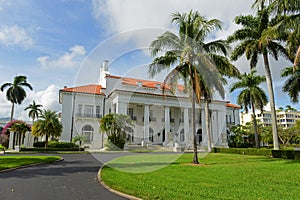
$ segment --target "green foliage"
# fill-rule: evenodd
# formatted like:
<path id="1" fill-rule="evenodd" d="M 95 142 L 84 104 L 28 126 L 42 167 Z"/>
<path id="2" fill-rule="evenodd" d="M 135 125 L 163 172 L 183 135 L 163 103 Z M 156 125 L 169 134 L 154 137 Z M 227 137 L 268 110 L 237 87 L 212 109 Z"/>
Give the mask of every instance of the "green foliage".
<path id="1" fill-rule="evenodd" d="M 272 150 L 270 149 L 265 149 L 247 148 L 214 148 L 213 152 L 216 153 L 236 154 L 248 155 L 265 156 L 269 157 L 272 156 Z"/>
<path id="2" fill-rule="evenodd" d="M 56 149 L 62 148 L 66 148 L 64 149 L 71 148 L 71 149 L 74 148 L 72 149 L 78 148 L 78 145 L 74 143 L 68 142 L 61 142 L 53 141 L 49 141 L 48 146 L 50 148 L 58 148 Z M 45 147 L 45 141 L 41 142 L 36 142 L 32 145 L 35 147 Z"/>
<path id="3" fill-rule="evenodd" d="M 26 97 L 26 93 L 23 87 L 27 87 L 31 90 L 32 90 L 32 86 L 27 82 L 27 77 L 25 76 L 20 75 L 15 77 L 12 83 L 5 83 L 2 85 L 1 86 L 0 90 L 3 91 L 7 88 L 6 96 L 7 100 L 11 102 L 12 103 L 11 118 L 10 122 L 11 121 L 13 120 L 14 106 L 14 104 L 21 104 Z"/>
<path id="4" fill-rule="evenodd" d="M 133 131 L 134 124 L 130 117 L 128 115 L 118 114 L 114 114 L 110 113 L 103 117 L 100 122 L 100 129 L 101 131 L 106 133 L 108 137 L 108 140 L 117 147 L 121 149 L 123 149 L 128 134 Z"/>
<path id="5" fill-rule="evenodd" d="M 70 152 L 76 151 L 78 152 L 79 147 L 73 148 L 60 148 L 62 147 L 58 148 L 50 147 L 46 148 L 42 147 L 36 147 L 32 148 L 21 148 L 20 152 L 29 152 L 42 153 L 49 152 L 54 153 L 65 152 L 69 151 Z M 80 151 L 84 151 L 84 148 L 80 148 Z"/>
<path id="6" fill-rule="evenodd" d="M 28 115 L 31 119 L 32 117 L 32 121 L 34 124 L 34 120 L 39 117 L 39 113 L 43 112 L 42 111 L 40 108 L 43 106 L 39 104 L 36 104 L 34 100 L 33 99 L 33 103 L 29 105 L 29 106 L 24 109 L 25 111 L 28 110 L 29 110 Z"/>
<path id="7" fill-rule="evenodd" d="M 1 145 L 3 144 L 0 144 L 0 149 L 1 151 L 5 149 L 6 148 Z"/>
<path id="8" fill-rule="evenodd" d="M 272 156 L 275 158 L 293 159 L 300 160 L 300 151 L 290 150 L 272 150 Z"/>
<path id="9" fill-rule="evenodd" d="M 45 148 L 46 147 L 47 147 L 49 137 L 55 138 L 60 136 L 62 132 L 62 128 L 63 128 L 61 123 L 59 120 L 58 116 L 55 111 L 48 110 L 44 110 L 41 112 L 40 119 L 33 124 L 32 129 L 32 134 L 35 136 L 46 136 Z"/>

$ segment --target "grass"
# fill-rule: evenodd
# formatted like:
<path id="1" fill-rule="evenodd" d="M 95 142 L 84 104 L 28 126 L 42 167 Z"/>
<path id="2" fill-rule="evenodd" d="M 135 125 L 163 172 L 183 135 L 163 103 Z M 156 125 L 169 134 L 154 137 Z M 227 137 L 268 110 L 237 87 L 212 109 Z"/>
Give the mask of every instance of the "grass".
<path id="1" fill-rule="evenodd" d="M 62 157 L 58 156 L 1 156 L 0 159 L 0 171 L 6 169 L 7 169 L 24 166 L 32 164 L 45 163 L 50 163 L 54 161 L 58 160 Z"/>
<path id="2" fill-rule="evenodd" d="M 101 174 L 102 180 L 110 187 L 125 193 L 145 199 L 300 199 L 300 172 L 300 164 L 299 160 L 289 160 L 277 159 L 255 156 L 227 154 L 210 154 L 200 159 L 201 165 L 196 166 L 189 164 L 192 159 L 192 154 L 185 154 L 171 164 L 167 165 L 169 161 L 176 158 L 171 155 L 146 155 L 129 156 L 117 158 L 104 167 Z M 145 172 L 143 173 L 131 173 L 133 172 Z M 152 167 L 152 171 L 148 170 Z"/>

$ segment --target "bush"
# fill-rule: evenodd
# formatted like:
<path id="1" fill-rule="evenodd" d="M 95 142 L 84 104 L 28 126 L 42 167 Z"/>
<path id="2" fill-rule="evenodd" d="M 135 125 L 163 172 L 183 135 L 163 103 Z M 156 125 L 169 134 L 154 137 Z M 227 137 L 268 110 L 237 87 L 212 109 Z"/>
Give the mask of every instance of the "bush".
<path id="1" fill-rule="evenodd" d="M 78 148 L 80 147 L 76 144 L 71 142 L 61 142 L 53 141 L 49 141 L 48 144 L 48 148 Z M 33 145 L 33 147 L 45 147 L 45 142 L 35 142 Z"/>
<path id="2" fill-rule="evenodd" d="M 235 154 L 252 155 L 262 156 L 266 156 L 268 157 L 272 156 L 272 150 L 270 149 L 265 149 L 247 148 L 213 148 L 213 152 L 216 153 L 220 153 Z"/>
<path id="3" fill-rule="evenodd" d="M 30 151 L 37 152 L 42 152 L 40 153 L 50 152 L 52 153 L 62 151 L 77 151 L 79 150 L 78 146 L 77 148 L 49 148 L 39 147 L 36 147 L 32 148 L 21 148 L 21 151 L 24 152 L 32 152 Z M 79 149 L 82 151 L 84 151 L 84 148 Z"/>
<path id="4" fill-rule="evenodd" d="M 45 142 L 35 142 L 34 144 L 33 142 L 33 147 L 45 147 Z"/>
<path id="5" fill-rule="evenodd" d="M 0 151 L 3 151 L 4 149 L 5 148 L 1 145 L 3 144 L 0 144 Z"/>
<path id="6" fill-rule="evenodd" d="M 48 143 L 48 147 L 51 148 L 78 148 L 80 147 L 76 144 L 71 142 L 63 142 L 51 141 Z"/>
<path id="7" fill-rule="evenodd" d="M 300 151 L 294 150 L 272 150 L 272 156 L 275 158 L 293 159 L 299 160 L 300 158 Z"/>

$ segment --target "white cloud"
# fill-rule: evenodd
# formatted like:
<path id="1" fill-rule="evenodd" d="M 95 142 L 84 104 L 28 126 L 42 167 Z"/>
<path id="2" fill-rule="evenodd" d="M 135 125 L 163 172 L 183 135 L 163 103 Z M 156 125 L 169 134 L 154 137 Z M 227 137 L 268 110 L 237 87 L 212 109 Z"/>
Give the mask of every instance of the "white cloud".
<path id="1" fill-rule="evenodd" d="M 42 109 L 50 109 L 59 112 L 61 111 L 61 105 L 60 105 L 58 100 L 59 92 L 59 87 L 53 84 L 51 85 L 50 85 L 44 90 L 36 92 L 32 91 L 26 91 L 27 95 L 26 99 L 23 101 L 21 105 L 15 105 L 15 107 L 14 118 L 23 120 L 27 121 L 31 121 L 28 116 L 28 112 L 23 110 L 31 103 L 34 99 L 37 104 L 41 104 L 43 106 Z M 11 104 L 10 102 L 6 100 L 4 93 L 3 92 L 0 96 L 0 117 L 10 117 L 11 108 Z"/>
<path id="2" fill-rule="evenodd" d="M 33 46 L 34 42 L 27 31 L 23 28 L 18 26 L 19 25 L 7 26 L 8 25 L 4 26 L 0 29 L 0 43 L 1 43 L 6 46 L 18 46 L 26 49 L 32 46 Z"/>
<path id="3" fill-rule="evenodd" d="M 80 45 L 76 45 L 72 47 L 70 47 L 68 52 L 66 52 L 61 56 L 56 59 L 51 58 L 48 56 L 43 56 L 39 57 L 36 59 L 39 64 L 44 68 L 46 69 L 61 68 L 72 68 L 78 66 L 78 64 L 81 62 L 77 61 L 84 56 L 86 53 L 85 47 Z"/>

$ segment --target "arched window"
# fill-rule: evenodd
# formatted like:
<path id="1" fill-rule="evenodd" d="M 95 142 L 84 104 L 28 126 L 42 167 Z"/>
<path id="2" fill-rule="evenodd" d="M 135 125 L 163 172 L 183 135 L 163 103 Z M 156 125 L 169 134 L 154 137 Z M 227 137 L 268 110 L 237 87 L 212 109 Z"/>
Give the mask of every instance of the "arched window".
<path id="1" fill-rule="evenodd" d="M 92 126 L 90 125 L 85 125 L 82 129 L 82 135 L 85 135 L 86 139 L 85 143 L 91 143 L 93 140 L 93 136 L 94 130 Z"/>
<path id="2" fill-rule="evenodd" d="M 149 127 L 149 141 L 153 142 L 153 136 L 154 132 L 152 128 Z"/>
<path id="3" fill-rule="evenodd" d="M 202 129 L 198 129 L 196 135 L 197 142 L 199 145 L 202 141 Z"/>
<path id="4" fill-rule="evenodd" d="M 180 142 L 184 142 L 185 140 L 184 130 L 183 128 L 180 132 Z"/>

